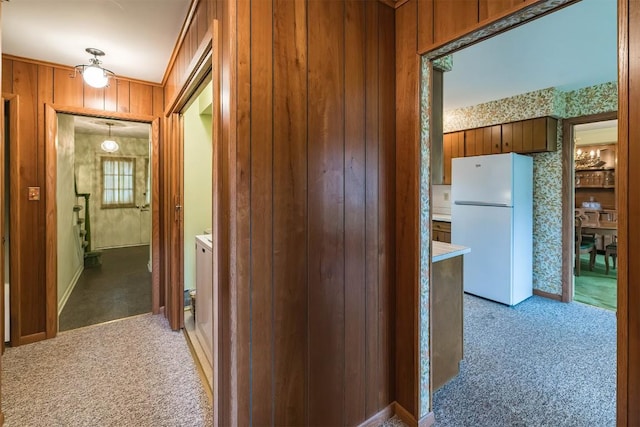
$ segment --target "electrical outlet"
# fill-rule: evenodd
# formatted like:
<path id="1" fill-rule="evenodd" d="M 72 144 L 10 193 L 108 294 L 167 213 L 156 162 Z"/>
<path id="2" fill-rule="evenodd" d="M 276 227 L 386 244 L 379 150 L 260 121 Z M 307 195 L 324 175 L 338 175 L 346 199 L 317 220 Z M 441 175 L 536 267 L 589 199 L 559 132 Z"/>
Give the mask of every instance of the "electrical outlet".
<path id="1" fill-rule="evenodd" d="M 449 201 L 449 194 L 448 192 L 444 192 L 443 194 L 444 198 L 444 201 Z"/>

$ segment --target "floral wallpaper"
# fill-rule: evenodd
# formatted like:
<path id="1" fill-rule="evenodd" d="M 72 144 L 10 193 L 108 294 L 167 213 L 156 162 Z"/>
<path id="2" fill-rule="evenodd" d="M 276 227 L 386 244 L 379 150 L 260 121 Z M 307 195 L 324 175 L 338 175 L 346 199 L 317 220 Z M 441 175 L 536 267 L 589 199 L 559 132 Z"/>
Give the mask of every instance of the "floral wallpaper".
<path id="1" fill-rule="evenodd" d="M 429 116 L 431 107 L 428 88 L 431 70 L 429 62 L 426 58 L 422 58 L 421 65 L 421 73 L 422 77 L 420 97 L 421 131 L 420 136 L 420 154 L 421 158 L 420 175 L 420 253 L 420 299 L 419 303 L 420 311 L 419 334 L 420 362 L 419 366 L 420 372 L 420 397 L 419 404 L 421 417 L 427 414 L 430 408 L 430 348 L 429 319 L 430 257 L 430 245 L 431 241 L 430 230 L 431 215 L 430 208 L 430 167 Z"/>

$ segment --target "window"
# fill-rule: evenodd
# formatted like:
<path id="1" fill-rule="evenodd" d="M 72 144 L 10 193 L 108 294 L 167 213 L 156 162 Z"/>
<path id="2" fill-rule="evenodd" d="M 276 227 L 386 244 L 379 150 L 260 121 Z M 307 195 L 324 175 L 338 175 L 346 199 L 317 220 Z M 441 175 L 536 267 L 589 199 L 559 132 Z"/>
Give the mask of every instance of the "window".
<path id="1" fill-rule="evenodd" d="M 134 207 L 135 158 L 124 158 L 102 157 L 102 208 L 111 208 Z"/>

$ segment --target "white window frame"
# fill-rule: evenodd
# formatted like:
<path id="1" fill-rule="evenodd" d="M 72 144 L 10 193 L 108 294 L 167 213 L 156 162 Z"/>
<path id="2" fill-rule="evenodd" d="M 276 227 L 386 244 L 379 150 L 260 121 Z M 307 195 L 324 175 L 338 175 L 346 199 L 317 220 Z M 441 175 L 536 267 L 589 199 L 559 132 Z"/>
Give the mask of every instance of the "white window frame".
<path id="1" fill-rule="evenodd" d="M 101 206 L 103 209 L 120 208 L 135 208 L 136 164 L 136 159 L 133 157 L 119 157 L 103 156 L 101 159 Z M 109 163 L 116 163 L 117 167 L 117 173 L 110 174 L 113 179 L 110 180 L 106 179 L 105 166 Z M 125 174 L 122 166 L 125 164 L 131 164 L 131 174 Z M 130 177 L 131 186 L 125 185 L 126 177 Z M 105 188 L 108 183 L 111 188 Z"/>

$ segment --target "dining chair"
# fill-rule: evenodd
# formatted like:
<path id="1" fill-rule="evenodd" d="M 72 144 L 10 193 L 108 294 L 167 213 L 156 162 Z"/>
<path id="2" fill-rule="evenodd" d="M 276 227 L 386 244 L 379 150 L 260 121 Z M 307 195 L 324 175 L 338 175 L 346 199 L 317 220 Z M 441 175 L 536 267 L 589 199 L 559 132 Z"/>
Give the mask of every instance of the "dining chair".
<path id="1" fill-rule="evenodd" d="M 595 263 L 596 254 L 595 241 L 590 239 L 583 239 L 582 232 L 583 219 L 579 216 L 575 216 L 575 221 L 575 275 L 580 277 L 581 263 L 580 255 L 590 253 L 589 266 L 589 270 L 593 272 L 593 267 Z"/>
<path id="2" fill-rule="evenodd" d="M 614 270 L 616 268 L 617 248 L 617 236 L 614 236 L 613 243 L 608 244 L 605 249 L 605 268 L 606 268 L 605 272 L 608 276 L 609 270 L 609 258 L 611 255 L 613 263 L 613 266 Z"/>

